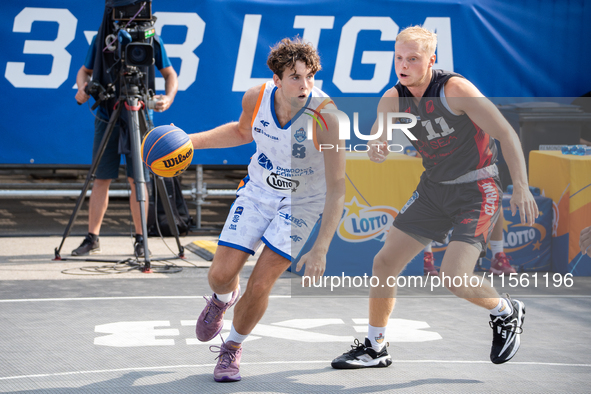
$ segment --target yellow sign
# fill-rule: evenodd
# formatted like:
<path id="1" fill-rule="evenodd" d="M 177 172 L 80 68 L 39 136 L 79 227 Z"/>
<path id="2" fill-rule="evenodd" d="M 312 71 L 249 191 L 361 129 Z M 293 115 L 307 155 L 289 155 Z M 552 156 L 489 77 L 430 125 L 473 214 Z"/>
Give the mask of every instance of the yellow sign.
<path id="1" fill-rule="evenodd" d="M 346 212 L 337 230 L 337 236 L 347 242 L 362 242 L 372 239 L 378 239 L 383 242 L 387 233 L 399 211 L 412 195 L 418 185 L 423 168 L 421 159 L 395 153 L 390 154 L 385 162 L 381 163 L 371 162 L 366 153 L 349 153 L 347 157 L 347 165 L 346 170 L 348 180 L 345 203 Z"/>

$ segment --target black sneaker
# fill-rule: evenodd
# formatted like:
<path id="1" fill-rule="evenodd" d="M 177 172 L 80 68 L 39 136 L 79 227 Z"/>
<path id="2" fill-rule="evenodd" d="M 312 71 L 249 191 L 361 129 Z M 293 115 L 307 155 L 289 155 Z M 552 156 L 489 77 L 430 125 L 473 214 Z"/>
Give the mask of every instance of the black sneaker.
<path id="1" fill-rule="evenodd" d="M 491 315 L 491 321 L 488 323 L 493 330 L 493 339 L 490 357 L 491 361 L 496 364 L 501 364 L 510 360 L 516 353 L 520 346 L 520 335 L 523 331 L 522 326 L 524 321 L 525 309 L 524 303 L 520 301 L 511 299 L 506 293 L 505 298 L 511 303 L 513 310 L 512 314 L 503 317 Z"/>
<path id="2" fill-rule="evenodd" d="M 144 241 L 142 236 L 140 235 L 136 235 L 135 238 L 134 249 L 134 253 L 136 257 L 141 258 L 139 257 L 144 257 Z M 149 250 L 148 252 L 151 257 L 151 253 Z"/>
<path id="3" fill-rule="evenodd" d="M 392 364 L 391 356 L 387 353 L 387 343 L 379 353 L 372 349 L 370 340 L 365 337 L 365 344 L 363 344 L 356 339 L 355 340 L 354 345 L 351 345 L 352 350 L 351 350 L 336 358 L 331 362 L 331 366 L 336 369 L 349 369 L 368 368 L 387 367 Z"/>
<path id="4" fill-rule="evenodd" d="M 71 256 L 85 256 L 91 254 L 100 253 L 100 243 L 98 237 L 94 240 L 90 235 L 86 235 L 85 239 L 82 242 L 80 246 L 72 251 Z"/>

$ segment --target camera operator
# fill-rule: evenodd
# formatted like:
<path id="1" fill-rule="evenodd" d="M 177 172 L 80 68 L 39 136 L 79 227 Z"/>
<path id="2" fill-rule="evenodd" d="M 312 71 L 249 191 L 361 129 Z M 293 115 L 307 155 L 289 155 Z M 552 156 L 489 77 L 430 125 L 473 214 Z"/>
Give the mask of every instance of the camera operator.
<path id="1" fill-rule="evenodd" d="M 140 205 L 136 198 L 136 190 L 133 175 L 133 166 L 129 146 L 129 134 L 126 123 L 127 117 L 121 116 L 114 128 L 97 169 L 89 204 L 89 220 L 88 233 L 79 247 L 72 251 L 73 256 L 82 256 L 100 252 L 99 234 L 104 215 L 108 205 L 108 191 L 112 179 L 117 179 L 122 153 L 126 158 L 126 172 L 131 187 L 130 206 L 135 229 L 135 237 L 134 252 L 137 257 L 144 257 L 144 250 L 141 221 Z M 78 88 L 75 98 L 79 104 L 85 103 L 89 98 L 87 87 L 91 78 L 104 87 L 111 83 L 116 82 L 121 65 L 121 59 L 104 49 L 107 36 L 114 32 L 112 17 L 112 7 L 140 2 L 125 0 L 107 0 L 102 24 L 90 47 L 84 64 L 78 72 L 76 81 Z M 167 110 L 174 100 L 178 87 L 177 75 L 168 58 L 162 41 L 158 36 L 153 36 L 154 62 L 165 80 L 165 95 L 154 96 L 156 103 L 153 110 L 160 112 Z M 120 93 L 117 87 L 114 98 L 102 102 L 96 115 L 93 151 L 93 159 L 97 154 L 115 103 Z M 150 88 L 154 91 L 155 81 L 154 66 L 147 67 L 147 80 Z M 148 173 L 144 165 L 145 178 L 149 179 Z M 148 203 L 145 207 L 147 216 Z"/>

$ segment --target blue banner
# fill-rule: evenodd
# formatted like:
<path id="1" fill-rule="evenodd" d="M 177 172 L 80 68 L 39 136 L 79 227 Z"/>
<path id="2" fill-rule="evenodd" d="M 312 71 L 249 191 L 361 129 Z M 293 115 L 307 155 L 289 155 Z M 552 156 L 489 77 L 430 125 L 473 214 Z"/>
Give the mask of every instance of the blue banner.
<path id="1" fill-rule="evenodd" d="M 476 0 L 464 1 L 442 0 L 374 0 L 370 1 L 304 0 L 296 2 L 187 0 L 180 2 L 157 1 L 152 2 L 152 10 L 157 17 L 156 30 L 161 36 L 173 66 L 179 74 L 179 91 L 171 109 L 155 116 L 155 125 L 173 123 L 189 133 L 207 130 L 239 118 L 243 91 L 273 77 L 265 65 L 269 47 L 283 38 L 298 35 L 318 46 L 323 68 L 317 75 L 317 85 L 334 97 L 361 96 L 378 97 L 397 82 L 393 66 L 394 40 L 400 29 L 412 25 L 420 25 L 438 32 L 437 67 L 460 73 L 468 78 L 486 95 L 492 97 L 577 97 L 591 89 L 591 51 L 590 29 L 591 3 L 582 1 L 547 0 L 531 2 Z M 96 0 L 81 2 L 24 0 L 20 2 L 3 2 L 0 8 L 0 35 L 4 44 L 0 60 L 0 85 L 3 95 L 0 153 L 0 164 L 91 164 L 93 117 L 86 105 L 79 107 L 74 100 L 76 75 L 85 58 L 88 47 L 101 22 L 105 2 Z M 196 151 L 193 164 L 246 164 L 255 147 L 249 145 L 238 148 Z M 157 78 L 157 89 L 163 90 L 163 78 Z"/>

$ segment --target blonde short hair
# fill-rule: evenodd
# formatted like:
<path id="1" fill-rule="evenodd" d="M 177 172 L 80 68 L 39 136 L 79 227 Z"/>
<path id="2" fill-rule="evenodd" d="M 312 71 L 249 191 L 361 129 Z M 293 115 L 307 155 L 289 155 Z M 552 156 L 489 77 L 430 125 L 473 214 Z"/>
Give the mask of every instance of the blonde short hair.
<path id="1" fill-rule="evenodd" d="M 415 42 L 419 43 L 422 49 L 430 56 L 435 54 L 437 43 L 437 35 L 433 32 L 419 26 L 412 26 L 406 28 L 399 33 L 396 38 L 396 43 Z"/>

